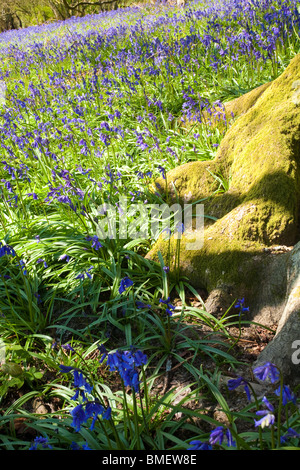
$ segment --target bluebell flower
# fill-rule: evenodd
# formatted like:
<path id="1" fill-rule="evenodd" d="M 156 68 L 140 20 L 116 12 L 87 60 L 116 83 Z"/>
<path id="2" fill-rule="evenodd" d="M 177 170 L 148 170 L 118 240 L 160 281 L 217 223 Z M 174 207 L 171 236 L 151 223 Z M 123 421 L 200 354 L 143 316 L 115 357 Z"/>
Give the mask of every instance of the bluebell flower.
<path id="1" fill-rule="evenodd" d="M 67 263 L 70 259 L 70 256 L 69 256 L 65 254 L 64 254 L 60 256 L 59 259 L 60 260 L 66 260 Z"/>
<path id="2" fill-rule="evenodd" d="M 30 197 L 30 196 L 35 200 L 39 199 L 38 198 L 37 194 L 35 193 L 27 193 L 26 196 Z"/>
<path id="3" fill-rule="evenodd" d="M 192 446 L 187 449 L 188 450 L 212 450 L 212 446 L 211 445 L 207 443 L 203 443 L 202 441 L 198 440 L 194 440 L 189 443 Z"/>
<path id="4" fill-rule="evenodd" d="M 88 445 L 87 443 L 82 445 L 82 450 L 92 450 Z"/>
<path id="5" fill-rule="evenodd" d="M 244 386 L 244 390 L 245 390 L 247 397 L 250 402 L 251 398 L 251 395 L 248 383 L 244 378 L 240 377 L 239 377 L 235 379 L 230 379 L 227 384 L 229 390 L 233 390 L 240 386 Z"/>
<path id="6" fill-rule="evenodd" d="M 278 369 L 274 364 L 270 362 L 266 362 L 264 365 L 256 367 L 253 371 L 256 378 L 264 382 L 267 378 L 271 380 L 271 383 L 274 383 L 279 380 L 279 376 L 280 376 Z"/>
<path id="7" fill-rule="evenodd" d="M 70 446 L 71 450 L 92 450 L 88 445 L 87 443 L 83 444 L 82 447 L 77 443 L 73 441 L 72 442 Z"/>
<path id="8" fill-rule="evenodd" d="M 101 363 L 107 358 L 108 352 L 104 345 L 102 344 L 97 346 L 98 349 L 102 355 L 99 362 Z"/>
<path id="9" fill-rule="evenodd" d="M 78 274 L 75 278 L 76 279 L 82 279 L 83 280 L 85 278 L 84 273 L 82 273 Z"/>
<path id="10" fill-rule="evenodd" d="M 111 418 L 111 407 L 108 407 L 104 413 L 102 415 L 102 419 L 105 420 L 110 420 Z"/>
<path id="11" fill-rule="evenodd" d="M 263 400 L 263 402 L 267 408 L 266 410 L 260 410 L 256 412 L 256 415 L 261 416 L 263 417 L 259 420 L 254 420 L 255 424 L 255 427 L 261 426 L 261 428 L 267 427 L 274 424 L 275 420 L 275 417 L 273 413 L 274 412 L 274 408 L 272 404 L 268 401 L 266 397 L 263 397 L 262 402 Z"/>
<path id="12" fill-rule="evenodd" d="M 80 445 L 73 441 L 72 441 L 70 446 L 71 450 L 81 450 L 81 449 Z"/>
<path id="13" fill-rule="evenodd" d="M 44 259 L 40 258 L 37 260 L 37 264 L 43 263 L 45 268 L 49 267 L 48 266 Z"/>
<path id="14" fill-rule="evenodd" d="M 137 368 L 147 363 L 147 356 L 139 350 L 133 347 L 131 347 L 129 351 L 122 351 L 118 350 L 114 353 L 110 353 L 107 355 L 107 364 L 111 372 L 118 371 L 123 381 L 124 385 L 132 388 L 135 392 L 139 392 L 139 374 Z"/>
<path id="15" fill-rule="evenodd" d="M 256 411 L 257 416 L 261 416 L 263 417 L 259 420 L 254 420 L 255 422 L 255 427 L 261 426 L 261 428 L 268 427 L 274 424 L 275 420 L 275 415 L 266 410 Z"/>
<path id="16" fill-rule="evenodd" d="M 120 351 L 116 351 L 115 353 L 111 353 L 107 355 L 107 364 L 111 372 L 113 372 L 117 370 L 121 367 L 121 362 L 122 360 Z"/>
<path id="17" fill-rule="evenodd" d="M 34 295 L 36 297 L 38 305 L 40 302 L 41 304 L 41 295 L 37 292 L 35 292 Z"/>
<path id="18" fill-rule="evenodd" d="M 292 438 L 300 438 L 300 434 L 293 429 L 292 428 L 288 428 L 287 432 L 282 436 L 281 436 L 280 440 L 282 444 L 287 443 L 288 440 Z"/>
<path id="19" fill-rule="evenodd" d="M 79 395 L 85 400 L 86 398 L 85 393 L 91 394 L 90 393 L 92 392 L 93 386 L 88 383 L 81 372 L 80 372 L 76 369 L 75 368 L 73 372 L 74 380 L 73 386 L 76 389 L 75 394 L 72 398 L 73 400 L 77 400 L 79 396 Z"/>
<path id="20" fill-rule="evenodd" d="M 175 310 L 175 306 L 173 306 L 170 302 L 170 297 L 169 297 L 165 300 L 161 298 L 159 301 L 161 303 L 165 304 L 167 308 L 166 308 L 165 312 L 169 314 L 170 317 L 172 315 L 174 310 Z"/>
<path id="21" fill-rule="evenodd" d="M 94 250 L 98 250 L 103 246 L 100 242 L 99 239 L 96 235 L 92 237 L 86 237 L 86 239 L 92 242 L 91 244 L 92 248 L 96 249 Z"/>
<path id="22" fill-rule="evenodd" d="M 243 298 L 241 299 L 239 299 L 235 305 L 235 308 L 239 308 L 240 309 L 240 313 L 245 312 L 249 312 L 249 307 L 244 307 L 244 305 L 245 299 Z"/>
<path id="23" fill-rule="evenodd" d="M 45 448 L 52 449 L 52 447 L 48 442 L 48 438 L 39 436 L 34 439 L 34 443 L 30 446 L 29 450 L 38 450 L 38 446 L 41 445 L 42 448 L 47 449 Z"/>
<path id="24" fill-rule="evenodd" d="M 121 280 L 121 281 L 119 289 L 119 293 L 121 294 L 126 291 L 126 289 L 133 285 L 133 281 L 127 276 Z"/>
<path id="25" fill-rule="evenodd" d="M 74 348 L 70 346 L 72 345 L 68 344 L 65 344 L 67 345 L 62 345 L 62 348 L 66 350 L 74 352 Z"/>
<path id="26" fill-rule="evenodd" d="M 13 248 L 8 245 L 2 245 L 1 241 L 0 244 L 0 257 L 4 256 L 5 255 L 9 255 L 15 258 L 16 254 Z"/>
<path id="27" fill-rule="evenodd" d="M 62 373 L 68 373 L 74 370 L 74 367 L 72 366 L 66 366 L 62 364 L 61 365 L 60 363 L 59 368 Z"/>
<path id="28" fill-rule="evenodd" d="M 152 308 L 150 304 L 146 304 L 140 301 L 136 301 L 136 307 L 139 309 L 146 308 L 150 309 Z"/>
<path id="29" fill-rule="evenodd" d="M 168 305 L 168 304 L 170 301 L 170 297 L 169 297 L 165 300 L 161 298 L 160 298 L 159 302 L 164 304 Z"/>
<path id="30" fill-rule="evenodd" d="M 283 385 L 282 396 L 282 403 L 284 406 L 290 401 L 295 404 L 296 404 L 296 397 L 292 391 L 291 391 L 289 386 L 287 385 Z M 280 386 L 275 390 L 275 394 L 278 396 L 280 396 L 281 392 L 281 386 Z"/>
<path id="31" fill-rule="evenodd" d="M 82 424 L 83 424 L 86 422 L 87 418 L 83 405 L 84 404 L 80 404 L 70 411 L 70 413 L 73 418 L 71 425 L 75 430 L 77 432 L 79 432 Z"/>
<path id="32" fill-rule="evenodd" d="M 161 174 L 164 180 L 165 179 L 166 179 L 165 167 L 164 169 L 162 166 L 158 166 L 159 171 Z"/>
<path id="33" fill-rule="evenodd" d="M 130 387 L 136 392 L 138 392 L 139 388 L 139 375 L 137 370 L 133 368 L 124 368 L 121 375 L 123 380 L 124 384 L 125 387 L 129 386 Z"/>
<path id="34" fill-rule="evenodd" d="M 105 410 L 103 406 L 99 402 L 95 401 L 91 402 L 86 403 L 85 408 L 86 419 L 87 418 L 91 418 L 92 416 L 92 423 L 90 429 L 93 430 L 98 416 L 103 414 Z"/>
<path id="35" fill-rule="evenodd" d="M 23 260 L 19 260 L 21 261 L 17 262 L 17 266 L 19 266 L 22 270 L 24 275 L 27 275 L 27 271 L 26 269 L 25 262 Z"/>
<path id="36" fill-rule="evenodd" d="M 184 224 L 182 223 L 178 223 L 176 226 L 176 230 L 179 234 L 183 234 L 185 230 Z"/>
<path id="37" fill-rule="evenodd" d="M 227 439 L 227 444 L 230 448 L 230 446 L 236 446 L 235 442 L 232 437 L 230 430 L 228 428 L 226 429 L 222 426 L 217 426 L 210 434 L 209 442 L 211 445 L 216 444 L 222 445 L 225 436 Z"/>
<path id="38" fill-rule="evenodd" d="M 90 266 L 90 268 L 89 268 L 82 273 L 78 274 L 75 278 L 75 279 L 79 279 L 84 280 L 86 275 L 89 279 L 92 279 L 92 276 L 89 271 L 94 268 L 92 267 L 94 266 Z"/>
<path id="39" fill-rule="evenodd" d="M 134 357 L 134 365 L 137 367 L 139 367 L 143 365 L 146 365 L 148 360 L 146 354 L 145 354 L 140 350 L 132 349 L 132 353 Z"/>

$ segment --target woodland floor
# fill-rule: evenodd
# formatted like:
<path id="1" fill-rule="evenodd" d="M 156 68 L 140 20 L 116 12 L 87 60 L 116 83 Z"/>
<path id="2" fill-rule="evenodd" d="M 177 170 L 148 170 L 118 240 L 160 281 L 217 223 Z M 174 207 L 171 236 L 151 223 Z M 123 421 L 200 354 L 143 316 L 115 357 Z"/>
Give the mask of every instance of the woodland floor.
<path id="1" fill-rule="evenodd" d="M 264 393 L 263 385 L 255 383 L 252 371 L 252 366 L 259 354 L 263 350 L 273 337 L 272 331 L 256 325 L 250 324 L 242 327 L 240 332 L 238 327 L 232 327 L 228 328 L 231 338 L 240 338 L 229 353 L 239 361 L 234 371 L 230 364 L 223 363 L 219 366 L 220 378 L 218 385 L 220 391 L 225 398 L 229 407 L 232 412 L 239 412 L 249 404 L 244 389 L 237 389 L 233 391 L 229 391 L 226 384 L 228 379 L 241 376 L 248 380 L 256 390 L 258 396 Z M 180 362 L 172 362 L 170 372 L 164 372 L 156 380 L 151 392 L 155 396 L 161 396 L 169 390 L 174 389 L 183 393 L 177 396 L 177 403 L 194 388 L 195 379 Z M 204 393 L 202 398 L 201 393 L 197 400 L 192 400 L 184 403 L 184 407 L 204 413 L 226 425 L 228 420 L 226 415 L 214 398 Z M 27 401 L 22 408 L 29 413 L 42 415 L 48 413 L 57 414 L 63 405 L 59 398 L 53 397 L 49 400 L 40 396 Z M 184 325 L 190 325 L 189 334 L 195 339 L 198 335 L 199 341 L 204 338 L 216 339 L 216 347 L 220 349 L 220 341 L 224 342 L 224 351 L 228 350 L 230 343 L 220 332 L 213 332 L 205 325 L 198 326 L 187 321 Z M 18 438 L 27 439 L 33 439 L 37 433 L 30 427 L 30 419 L 22 417 L 12 420 L 11 426 Z M 25 384 L 20 390 L 12 389 L 2 402 L 2 409 L 6 410 L 19 398 L 30 391 Z M 194 358 L 193 365 L 203 367 L 203 371 L 213 373 L 216 367 L 214 360 L 207 355 Z M 43 383 L 52 382 L 57 376 L 57 372 L 46 369 L 43 376 Z M 210 425 L 205 421 L 195 418 L 192 423 L 198 425 L 203 432 L 210 432 Z M 253 428 L 253 423 L 240 420 L 241 431 L 246 431 Z M 119 390 L 121 386 L 114 374 L 110 385 L 111 389 Z M 182 352 L 182 359 L 188 362 L 193 356 L 190 351 Z M 189 297 L 188 301 L 191 306 L 200 306 L 197 298 Z M 182 411 L 175 415 L 175 419 L 181 419 Z M 182 440 L 191 436 L 179 435 Z M 103 374 L 103 370 L 99 367 L 99 375 Z M 109 376 L 105 375 L 105 380 L 109 380 Z M 172 302 L 176 305 L 176 299 Z M 178 299 L 177 305 L 181 304 Z"/>

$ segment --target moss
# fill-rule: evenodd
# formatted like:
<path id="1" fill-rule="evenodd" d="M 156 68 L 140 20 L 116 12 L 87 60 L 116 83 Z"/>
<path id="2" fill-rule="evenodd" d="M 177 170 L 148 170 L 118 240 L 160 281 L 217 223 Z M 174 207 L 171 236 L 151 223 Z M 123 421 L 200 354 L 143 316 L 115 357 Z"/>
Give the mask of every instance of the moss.
<path id="1" fill-rule="evenodd" d="M 300 78 L 300 55 L 296 55 L 282 75 L 272 82 L 236 100 L 230 109 L 235 109 L 239 117 L 226 134 L 221 143 L 214 161 L 189 163 L 178 167 L 167 174 L 167 193 L 170 200 L 175 197 L 174 186 L 180 202 L 192 202 L 205 198 L 204 205 L 205 214 L 220 218 L 212 225 L 208 225 L 205 230 L 203 248 L 195 251 L 184 249 L 184 237 L 181 243 L 181 273 L 188 275 L 195 284 L 211 289 L 223 282 L 246 286 L 250 282 L 255 285 L 259 268 L 251 260 L 261 256 L 264 247 L 276 244 L 293 245 L 298 240 L 298 224 L 300 176 L 300 116 L 299 109 L 292 98 L 295 91 L 295 81 Z M 176 259 L 176 242 L 159 240 L 147 256 L 156 259 L 158 251 L 162 251 L 165 261 L 168 257 L 171 265 Z M 214 188 L 214 180 L 208 170 L 213 174 L 230 170 L 231 174 L 231 183 L 228 192 L 211 195 Z"/>
<path id="2" fill-rule="evenodd" d="M 229 118 L 233 115 L 236 118 L 247 112 L 251 107 L 255 105 L 257 101 L 264 92 L 270 86 L 271 82 L 262 85 L 239 97 L 231 101 L 224 103 L 225 111 L 227 118 Z"/>

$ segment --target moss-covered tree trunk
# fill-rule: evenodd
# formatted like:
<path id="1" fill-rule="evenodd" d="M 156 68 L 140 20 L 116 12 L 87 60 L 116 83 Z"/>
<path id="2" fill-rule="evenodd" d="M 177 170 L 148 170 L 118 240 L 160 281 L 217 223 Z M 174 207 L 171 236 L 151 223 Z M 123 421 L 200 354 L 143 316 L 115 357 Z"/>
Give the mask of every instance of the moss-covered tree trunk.
<path id="1" fill-rule="evenodd" d="M 205 287 L 209 293 L 225 290 L 233 297 L 244 297 L 250 308 L 251 318 L 278 323 L 284 307 L 286 288 L 285 256 L 300 239 L 299 230 L 300 186 L 300 55 L 296 55 L 283 74 L 273 81 L 226 105 L 227 112 L 233 111 L 237 118 L 222 140 L 215 159 L 208 162 L 192 162 L 178 167 L 168 173 L 165 180 L 158 181 L 170 199 L 176 187 L 176 195 L 182 203 L 192 202 L 204 199 L 204 214 L 217 218 L 217 222 L 205 224 L 203 248 L 197 250 L 186 249 L 186 236 L 182 236 L 180 250 L 180 272 L 188 277 L 195 287 Z M 168 242 L 160 238 L 147 257 L 157 260 L 158 250 L 162 253 L 166 264 L 174 267 L 178 242 L 172 238 Z M 231 173 L 230 187 L 226 192 L 212 195 L 214 179 L 211 174 Z M 279 279 L 277 274 L 279 265 L 281 269 Z M 261 290 L 266 295 L 262 299 Z M 282 249 L 277 251 L 278 244 Z"/>

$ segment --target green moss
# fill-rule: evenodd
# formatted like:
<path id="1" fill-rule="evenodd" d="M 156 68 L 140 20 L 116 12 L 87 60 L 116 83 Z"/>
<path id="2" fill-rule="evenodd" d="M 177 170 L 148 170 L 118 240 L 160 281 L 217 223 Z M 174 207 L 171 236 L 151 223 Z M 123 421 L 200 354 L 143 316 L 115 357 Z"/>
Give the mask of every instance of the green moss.
<path id="1" fill-rule="evenodd" d="M 229 102 L 224 103 L 226 116 L 229 118 L 233 115 L 236 118 L 247 112 L 251 107 L 255 105 L 257 101 L 268 87 L 270 86 L 271 82 L 267 82 L 269 83 L 264 84 L 237 98 Z"/>

